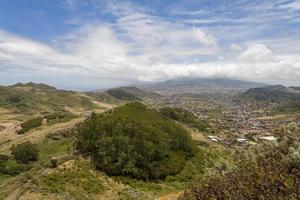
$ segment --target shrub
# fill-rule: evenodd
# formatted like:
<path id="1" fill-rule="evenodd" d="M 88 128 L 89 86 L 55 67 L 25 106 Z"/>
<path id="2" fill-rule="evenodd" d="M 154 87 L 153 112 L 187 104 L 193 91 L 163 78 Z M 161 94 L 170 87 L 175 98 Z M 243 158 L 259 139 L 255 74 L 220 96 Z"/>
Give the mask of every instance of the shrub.
<path id="1" fill-rule="evenodd" d="M 224 175 L 217 175 L 211 176 L 204 180 L 196 181 L 190 188 L 189 187 L 181 198 L 182 200 L 203 199 L 213 199 L 217 200 L 226 199 L 293 199 L 299 199 L 300 193 L 299 184 L 300 186 L 300 157 L 294 155 L 299 155 L 300 149 L 300 144 L 290 140 L 289 142 L 280 144 L 276 147 L 273 147 L 269 149 L 259 149 L 255 153 L 255 157 L 246 156 L 246 154 L 239 154 L 239 158 L 237 160 L 236 168 L 228 172 Z"/>
<path id="2" fill-rule="evenodd" d="M 32 142 L 26 142 L 16 145 L 14 145 L 11 149 L 11 153 L 16 161 L 22 163 L 26 164 L 32 161 L 37 161 L 38 157 L 39 150 L 38 150 L 36 145 L 31 143 Z"/>
<path id="3" fill-rule="evenodd" d="M 76 148 L 79 152 L 87 155 L 91 155 L 93 163 L 98 169 L 102 170 L 111 175 L 121 175 L 141 179 L 157 179 L 166 177 L 167 175 L 174 174 L 180 171 L 184 166 L 186 159 L 194 155 L 195 149 L 190 136 L 181 126 L 163 117 L 157 111 L 148 109 L 142 103 L 132 103 L 116 109 L 112 112 L 101 114 L 94 114 L 84 122 L 77 127 L 77 136 Z"/>
<path id="4" fill-rule="evenodd" d="M 50 160 L 51 166 L 52 168 L 56 168 L 58 164 L 58 160 L 54 158 L 51 158 Z"/>
<path id="5" fill-rule="evenodd" d="M 61 111 L 63 112 L 56 112 L 44 115 L 44 118 L 47 119 L 48 124 L 51 125 L 58 123 L 65 122 L 66 122 L 74 118 L 75 116 L 75 115 L 71 113 L 66 111 Z"/>
<path id="6" fill-rule="evenodd" d="M 35 128 L 41 125 L 42 125 L 43 118 L 42 117 L 39 117 L 32 119 L 25 122 L 21 124 L 21 130 L 18 131 L 18 134 L 23 134 L 31 129 Z"/>

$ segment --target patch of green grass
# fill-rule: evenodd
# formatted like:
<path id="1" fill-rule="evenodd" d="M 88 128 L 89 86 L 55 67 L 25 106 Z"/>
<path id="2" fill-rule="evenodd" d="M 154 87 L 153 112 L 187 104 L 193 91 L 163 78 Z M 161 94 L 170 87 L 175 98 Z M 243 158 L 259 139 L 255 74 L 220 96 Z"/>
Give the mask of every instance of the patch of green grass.
<path id="1" fill-rule="evenodd" d="M 198 178 L 203 177 L 203 176 L 207 170 L 207 168 L 213 167 L 216 162 L 220 159 L 226 157 L 226 153 L 221 150 L 217 149 L 207 148 L 203 147 L 199 147 L 199 150 L 195 156 L 186 162 L 186 164 L 184 168 L 181 172 L 174 176 L 171 176 L 167 177 L 166 181 L 169 182 L 181 182 L 186 183 L 194 179 Z"/>
<path id="2" fill-rule="evenodd" d="M 1 184 L 8 179 L 12 177 L 14 177 L 18 175 L 31 169 L 32 167 L 32 165 L 30 164 L 24 164 L 18 163 L 10 158 L 9 158 L 6 160 L 0 159 L 0 184 Z"/>
<path id="3" fill-rule="evenodd" d="M 66 156 L 70 154 L 71 151 L 72 153 L 73 143 L 73 139 L 71 138 L 65 138 L 67 139 L 56 140 L 54 141 L 50 139 L 45 140 L 44 142 L 40 144 L 40 148 L 39 161 L 40 162 L 48 161 L 50 157 L 55 157 Z"/>
<path id="4" fill-rule="evenodd" d="M 73 199 L 83 200 L 86 199 L 95 199 L 97 195 L 103 191 L 104 187 L 101 179 L 97 173 L 93 173 L 89 163 L 84 161 L 74 161 L 74 167 L 60 171 L 56 171 L 52 173 L 42 176 L 37 183 L 41 190 L 45 192 L 53 193 L 58 194 L 67 194 Z"/>
<path id="5" fill-rule="evenodd" d="M 12 177 L 11 175 L 4 174 L 0 174 L 0 185 L 2 183 L 6 180 Z"/>

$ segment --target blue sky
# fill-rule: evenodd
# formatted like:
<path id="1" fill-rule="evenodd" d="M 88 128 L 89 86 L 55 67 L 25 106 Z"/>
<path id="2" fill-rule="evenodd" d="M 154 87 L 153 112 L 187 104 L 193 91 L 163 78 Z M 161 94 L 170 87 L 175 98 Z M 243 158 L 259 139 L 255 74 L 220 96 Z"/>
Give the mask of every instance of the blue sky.
<path id="1" fill-rule="evenodd" d="M 250 80 L 271 83 L 300 84 L 300 0 L 202 0 L 197 1 L 189 0 L 137 0 L 133 1 L 95 0 L 25 0 L 0 0 L 0 84 L 11 84 L 21 81 L 45 82 L 61 88 L 84 90 L 117 86 L 146 81 L 157 81 L 180 77 L 218 77 Z"/>

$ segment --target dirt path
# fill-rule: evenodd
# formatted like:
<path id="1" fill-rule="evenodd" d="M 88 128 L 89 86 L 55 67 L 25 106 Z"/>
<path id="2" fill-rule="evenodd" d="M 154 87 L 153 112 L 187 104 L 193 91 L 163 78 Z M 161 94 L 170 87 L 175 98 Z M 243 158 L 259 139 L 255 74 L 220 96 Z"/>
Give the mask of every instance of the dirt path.
<path id="1" fill-rule="evenodd" d="M 173 194 L 169 194 L 158 198 L 158 200 L 177 200 L 178 198 L 181 194 L 182 193 L 171 193 Z"/>
<path id="2" fill-rule="evenodd" d="M 100 108 L 111 109 L 115 107 L 116 107 L 116 105 L 105 103 L 98 101 L 92 97 L 87 95 L 87 94 L 80 93 L 77 95 L 88 98 L 91 102 L 100 107 Z"/>

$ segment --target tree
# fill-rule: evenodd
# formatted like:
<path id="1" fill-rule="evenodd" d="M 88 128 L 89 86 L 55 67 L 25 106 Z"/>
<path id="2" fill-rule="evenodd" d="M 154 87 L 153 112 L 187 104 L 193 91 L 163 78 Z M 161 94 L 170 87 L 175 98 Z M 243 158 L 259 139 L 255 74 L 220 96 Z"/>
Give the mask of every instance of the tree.
<path id="1" fill-rule="evenodd" d="M 32 144 L 32 143 L 28 141 L 17 145 L 14 145 L 11 149 L 11 153 L 16 161 L 22 163 L 27 164 L 32 161 L 37 161 L 38 157 L 39 151 L 36 145 L 37 144 Z"/>

